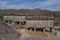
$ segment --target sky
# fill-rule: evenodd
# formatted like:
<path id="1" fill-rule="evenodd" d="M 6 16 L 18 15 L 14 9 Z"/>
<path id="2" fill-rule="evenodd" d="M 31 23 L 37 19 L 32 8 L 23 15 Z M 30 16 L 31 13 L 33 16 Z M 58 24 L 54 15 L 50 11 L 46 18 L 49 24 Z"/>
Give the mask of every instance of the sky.
<path id="1" fill-rule="evenodd" d="M 37 8 L 49 10 L 53 10 L 60 11 L 60 0 L 0 0 L 0 9 L 33 9 Z"/>

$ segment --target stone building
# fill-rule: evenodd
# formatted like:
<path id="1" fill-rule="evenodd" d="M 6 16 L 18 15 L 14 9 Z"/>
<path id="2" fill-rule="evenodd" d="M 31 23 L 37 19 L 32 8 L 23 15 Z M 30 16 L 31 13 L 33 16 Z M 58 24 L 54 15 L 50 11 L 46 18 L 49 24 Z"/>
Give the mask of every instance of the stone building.
<path id="1" fill-rule="evenodd" d="M 26 26 L 29 27 L 53 27 L 54 23 L 53 25 L 53 20 L 27 20 L 26 23 L 27 21 Z"/>
<path id="2" fill-rule="evenodd" d="M 25 21 L 25 16 L 4 16 L 4 21 L 9 20 L 7 21 L 12 21 L 12 23 L 18 21 L 20 22 L 21 20 L 21 22 L 24 21 Z"/>
<path id="3" fill-rule="evenodd" d="M 30 27 L 33 31 L 33 29 L 37 31 L 39 31 L 39 30 L 43 32 L 43 31 L 47 30 L 45 31 L 51 31 L 52 33 L 52 28 L 54 25 L 54 20 L 52 15 L 52 17 L 50 16 L 30 16 L 26 17 L 26 27 L 29 28 Z M 51 26 L 51 30 L 50 28 Z M 28 30 L 29 30 L 29 29 L 28 28 Z"/>
<path id="4" fill-rule="evenodd" d="M 29 15 L 31 16 L 5 16 L 3 17 L 4 19 L 3 18 L 4 22 L 11 23 L 9 24 L 14 25 L 20 27 L 25 27 L 23 28 L 30 27 L 53 27 L 54 25 L 54 21 L 53 16 L 33 16 Z"/>
<path id="5" fill-rule="evenodd" d="M 4 16 L 3 18 L 4 22 L 10 24 L 10 25 L 16 27 L 14 28 L 19 28 L 24 26 L 26 25 L 24 25 L 26 20 L 25 17 L 26 16 Z"/>

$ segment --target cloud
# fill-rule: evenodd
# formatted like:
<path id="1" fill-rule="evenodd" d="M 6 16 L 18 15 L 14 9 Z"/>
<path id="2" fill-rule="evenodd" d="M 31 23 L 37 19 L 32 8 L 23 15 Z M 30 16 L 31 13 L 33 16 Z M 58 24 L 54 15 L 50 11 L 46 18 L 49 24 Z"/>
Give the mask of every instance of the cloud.
<path id="1" fill-rule="evenodd" d="M 45 7 L 56 5 L 60 3 L 60 0 L 48 0 L 44 2 L 37 2 L 38 4 L 43 5 L 45 6 L 43 7 L 47 6 Z"/>
<path id="2" fill-rule="evenodd" d="M 10 3 L 12 2 L 4 1 L 0 1 L 0 9 L 5 9 L 6 6 Z"/>
<path id="3" fill-rule="evenodd" d="M 15 9 L 24 8 L 24 4 L 26 3 L 15 4 L 11 4 L 14 3 L 9 1 L 4 0 L 6 1 L 0 1 L 0 9 Z M 21 0 L 17 0 L 19 1 Z"/>
<path id="4" fill-rule="evenodd" d="M 60 6 L 59 3 L 60 5 L 60 0 L 42 0 L 44 1 L 40 0 L 42 1 L 32 0 L 34 1 L 30 0 L 29 1 L 27 0 L 0 0 L 0 9 L 20 9 L 25 8 L 23 9 L 28 8 L 39 8 L 43 9 L 56 10 L 60 10 Z"/>
<path id="5" fill-rule="evenodd" d="M 34 3 L 29 3 L 29 2 L 22 2 L 22 3 L 18 3 L 19 2 L 23 0 L 14 1 L 15 2 L 7 1 L 7 0 L 4 1 L 0 1 L 0 9 L 27 9 L 27 8 L 34 8 L 34 7 L 32 7 L 34 5 Z M 17 4 L 18 3 L 18 4 Z"/>
<path id="6" fill-rule="evenodd" d="M 60 0 L 49 0 L 46 2 L 42 4 L 45 4 L 47 6 L 52 6 L 60 3 Z"/>
<path id="7" fill-rule="evenodd" d="M 37 4 L 38 4 L 40 8 L 44 9 L 48 9 L 51 10 L 49 9 L 54 10 L 58 9 L 58 6 L 60 6 L 60 0 L 46 0 L 48 1 L 41 2 L 37 2 Z M 60 10 L 60 7 L 59 8 Z"/>

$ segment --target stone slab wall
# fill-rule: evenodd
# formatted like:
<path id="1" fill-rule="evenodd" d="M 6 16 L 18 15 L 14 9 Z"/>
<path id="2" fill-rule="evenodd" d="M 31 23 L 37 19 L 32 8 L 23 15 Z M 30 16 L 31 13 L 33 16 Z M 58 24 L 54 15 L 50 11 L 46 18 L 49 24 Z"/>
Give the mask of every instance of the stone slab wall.
<path id="1" fill-rule="evenodd" d="M 44 26 L 49 27 L 53 27 L 53 20 L 26 20 L 27 23 L 26 26 L 35 27 L 43 27 Z"/>
<path id="2" fill-rule="evenodd" d="M 4 20 L 12 20 L 13 22 L 16 21 L 24 21 L 25 20 L 25 16 L 4 16 L 4 18 L 3 16 Z"/>
<path id="3" fill-rule="evenodd" d="M 4 16 L 4 20 L 12 20 L 14 24 L 15 21 L 20 21 L 21 22 L 26 21 L 26 27 L 45 27 L 43 26 L 49 27 L 53 27 L 54 23 L 54 20 L 26 20 L 26 16 Z"/>

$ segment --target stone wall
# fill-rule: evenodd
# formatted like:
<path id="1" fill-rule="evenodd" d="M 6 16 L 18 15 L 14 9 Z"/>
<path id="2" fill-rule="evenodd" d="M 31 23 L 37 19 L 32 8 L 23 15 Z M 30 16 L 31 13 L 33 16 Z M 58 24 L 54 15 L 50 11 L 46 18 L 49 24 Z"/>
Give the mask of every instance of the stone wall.
<path id="1" fill-rule="evenodd" d="M 25 20 L 25 16 L 4 16 L 4 20 L 12 20 L 13 22 L 18 21 L 24 21 Z"/>
<path id="2" fill-rule="evenodd" d="M 43 27 L 44 26 L 49 27 L 53 27 L 53 20 L 26 20 L 27 24 L 26 23 L 27 28 L 28 26 L 31 27 Z"/>
<path id="3" fill-rule="evenodd" d="M 15 22 L 18 21 L 20 22 L 19 26 L 32 27 L 45 27 L 43 26 L 49 27 L 53 27 L 54 23 L 54 20 L 32 20 L 34 19 L 30 20 L 28 20 L 27 21 L 26 16 L 4 16 L 4 20 L 9 20 L 7 21 L 12 20 L 12 24 L 13 22 L 15 26 L 16 25 Z M 26 24 L 25 25 L 21 25 L 21 21 L 22 22 L 25 21 L 26 21 Z"/>

